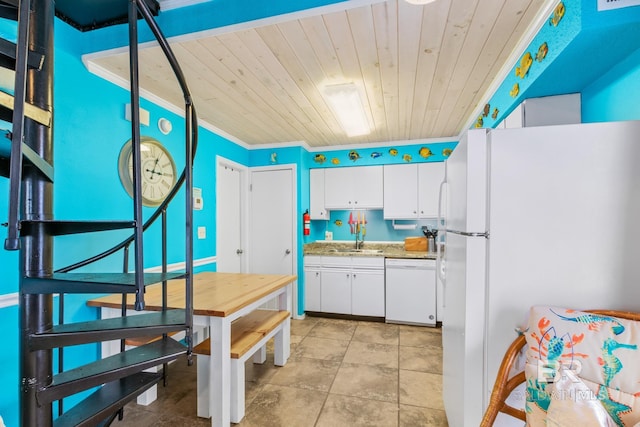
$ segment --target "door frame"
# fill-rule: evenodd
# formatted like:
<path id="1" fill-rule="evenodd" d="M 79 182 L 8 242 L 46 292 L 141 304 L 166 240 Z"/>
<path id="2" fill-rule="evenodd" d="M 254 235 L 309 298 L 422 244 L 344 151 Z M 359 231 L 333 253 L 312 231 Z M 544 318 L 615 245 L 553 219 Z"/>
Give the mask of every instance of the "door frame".
<path id="1" fill-rule="evenodd" d="M 298 218 L 297 214 L 298 208 L 298 199 L 297 195 L 298 191 L 297 184 L 298 180 L 297 173 L 297 166 L 294 162 L 289 164 L 282 164 L 249 168 L 249 173 L 256 172 L 266 171 L 287 170 L 291 170 L 292 208 L 292 216 L 293 220 L 291 225 L 292 241 L 292 274 L 298 276 L 298 235 L 297 231 L 298 225 Z M 292 314 L 293 318 L 301 318 L 298 315 L 298 279 L 292 283 Z M 247 265 L 251 263 L 252 254 L 249 253 Z M 249 201 L 248 208 L 252 210 L 251 202 L 251 198 L 248 196 Z"/>
<path id="2" fill-rule="evenodd" d="M 222 205 L 217 197 L 220 193 L 219 188 L 218 172 L 221 167 L 230 167 L 239 171 L 240 175 L 240 216 L 241 214 L 240 223 L 240 241 L 243 248 L 248 248 L 248 233 L 247 231 L 249 226 L 248 211 L 249 206 L 248 181 L 249 168 L 241 164 L 228 159 L 216 154 L 216 254 L 220 246 L 219 235 L 218 231 L 223 225 L 218 222 L 220 216 L 218 213 Z M 244 255 L 241 260 L 241 273 L 247 273 L 249 263 L 247 250 L 245 250 Z"/>

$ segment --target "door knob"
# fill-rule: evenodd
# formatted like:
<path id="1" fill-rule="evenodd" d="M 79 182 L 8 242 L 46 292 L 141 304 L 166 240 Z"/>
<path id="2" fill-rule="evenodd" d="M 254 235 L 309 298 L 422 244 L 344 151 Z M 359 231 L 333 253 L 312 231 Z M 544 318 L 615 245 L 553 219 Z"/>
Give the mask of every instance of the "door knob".
<path id="1" fill-rule="evenodd" d="M 290 249 L 286 249 L 285 253 L 287 254 L 287 255 L 291 253 L 291 250 Z"/>
<path id="2" fill-rule="evenodd" d="M 236 251 L 236 255 L 237 254 L 239 255 L 243 253 L 243 250 L 241 249 L 237 249 Z"/>

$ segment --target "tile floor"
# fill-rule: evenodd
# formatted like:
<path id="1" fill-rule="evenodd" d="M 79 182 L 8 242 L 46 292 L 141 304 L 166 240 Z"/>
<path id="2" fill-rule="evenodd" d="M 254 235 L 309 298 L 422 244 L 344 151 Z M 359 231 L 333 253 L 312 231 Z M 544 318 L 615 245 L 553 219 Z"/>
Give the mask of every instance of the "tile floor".
<path id="1" fill-rule="evenodd" d="M 250 358 L 246 366 L 246 414 L 239 427 L 311 426 L 320 427 L 358 426 L 403 427 L 447 427 L 441 394 L 442 386 L 442 354 L 441 329 L 358 321 L 308 317 L 303 320 L 292 320 L 291 335 L 292 355 L 285 367 L 274 367 L 272 350 L 268 348 L 267 362 L 263 365 L 253 365 Z M 159 387 L 157 401 L 147 407 L 131 403 L 126 407 L 124 420 L 112 424 L 119 427 L 166 426 L 209 426 L 211 421 L 196 417 L 196 366 L 188 367 L 184 360 L 171 364 L 168 388 Z"/>

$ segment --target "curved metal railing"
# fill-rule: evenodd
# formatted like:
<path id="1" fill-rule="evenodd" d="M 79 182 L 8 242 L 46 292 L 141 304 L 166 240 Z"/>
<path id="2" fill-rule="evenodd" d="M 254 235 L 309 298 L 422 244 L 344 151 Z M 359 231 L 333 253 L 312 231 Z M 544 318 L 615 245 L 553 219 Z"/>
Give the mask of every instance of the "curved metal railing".
<path id="1" fill-rule="evenodd" d="M 191 145 L 191 149 L 187 149 L 187 164 L 166 198 L 156 209 L 148 219 L 144 222 L 143 229 L 144 231 L 154 223 L 175 197 L 187 179 L 187 172 L 195 157 L 197 149 L 198 128 L 197 117 L 196 113 L 186 81 L 178 62 L 166 39 L 159 28 L 147 6 L 143 1 L 139 1 L 138 7 L 142 15 L 154 34 L 172 68 L 181 87 L 185 101 L 185 117 L 187 140 L 187 146 Z M 56 270 L 59 273 L 66 273 L 91 264 L 107 257 L 123 249 L 133 243 L 135 236 L 131 235 L 120 243 L 105 251 L 89 258 Z"/>
<path id="2" fill-rule="evenodd" d="M 185 281 L 186 302 L 185 309 L 186 341 L 190 363 L 193 346 L 192 336 L 193 328 L 193 226 L 192 222 L 193 202 L 191 194 L 193 161 L 196 155 L 198 138 L 198 125 L 197 116 L 186 80 L 179 64 L 167 40 L 155 21 L 150 10 L 143 0 L 135 0 L 130 3 L 129 15 L 130 49 L 130 58 L 132 71 L 131 82 L 133 144 L 137 150 L 138 165 L 136 165 L 136 154 L 134 154 L 134 172 L 138 187 L 134 191 L 134 207 L 136 222 L 134 233 L 116 245 L 98 254 L 62 268 L 56 270 L 56 273 L 66 273 L 91 264 L 123 250 L 125 258 L 125 271 L 129 254 L 129 246 L 133 243 L 142 247 L 142 232 L 146 231 L 162 214 L 163 226 L 162 245 L 163 243 L 162 270 L 166 273 L 166 209 L 184 185 L 187 192 L 185 210 L 186 233 L 185 240 Z M 137 73 L 137 15 L 138 11 L 145 20 L 163 51 L 177 79 L 183 93 L 185 104 L 185 167 L 166 198 L 141 226 L 142 206 L 140 186 L 139 143 L 140 139 L 138 110 L 139 92 Z M 142 251 L 136 250 L 136 267 L 135 271 L 137 292 L 136 309 L 144 309 L 143 290 Z M 60 294 L 60 323 L 63 323 L 64 299 Z M 163 284 L 164 305 L 166 306 L 166 280 Z M 60 349 L 60 361 L 62 364 L 62 349 Z"/>

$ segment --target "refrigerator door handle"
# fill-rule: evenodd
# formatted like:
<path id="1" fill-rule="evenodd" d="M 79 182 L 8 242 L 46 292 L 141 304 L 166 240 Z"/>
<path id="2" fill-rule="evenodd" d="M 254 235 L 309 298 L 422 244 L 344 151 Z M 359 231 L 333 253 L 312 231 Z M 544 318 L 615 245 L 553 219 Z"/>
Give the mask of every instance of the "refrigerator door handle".
<path id="1" fill-rule="evenodd" d="M 436 243 L 436 248 L 437 252 L 436 259 L 436 268 L 437 276 L 441 281 L 444 289 L 446 284 L 445 277 L 444 268 L 443 270 L 444 264 L 442 247 L 446 242 L 446 235 L 444 232 L 446 229 L 446 224 L 443 224 L 442 209 L 442 198 L 444 191 L 443 191 L 446 184 L 446 178 L 440 183 L 438 199 L 437 224 L 437 228 L 441 237 Z"/>
<path id="2" fill-rule="evenodd" d="M 437 220 L 437 226 L 438 230 L 441 230 L 443 217 L 442 214 L 442 197 L 444 193 L 444 187 L 447 183 L 445 178 L 440 184 L 439 189 L 438 201 Z"/>
<path id="3" fill-rule="evenodd" d="M 446 229 L 446 233 L 450 233 L 459 235 L 467 237 L 480 237 L 489 238 L 491 233 L 487 232 L 470 232 L 455 230 Z"/>

